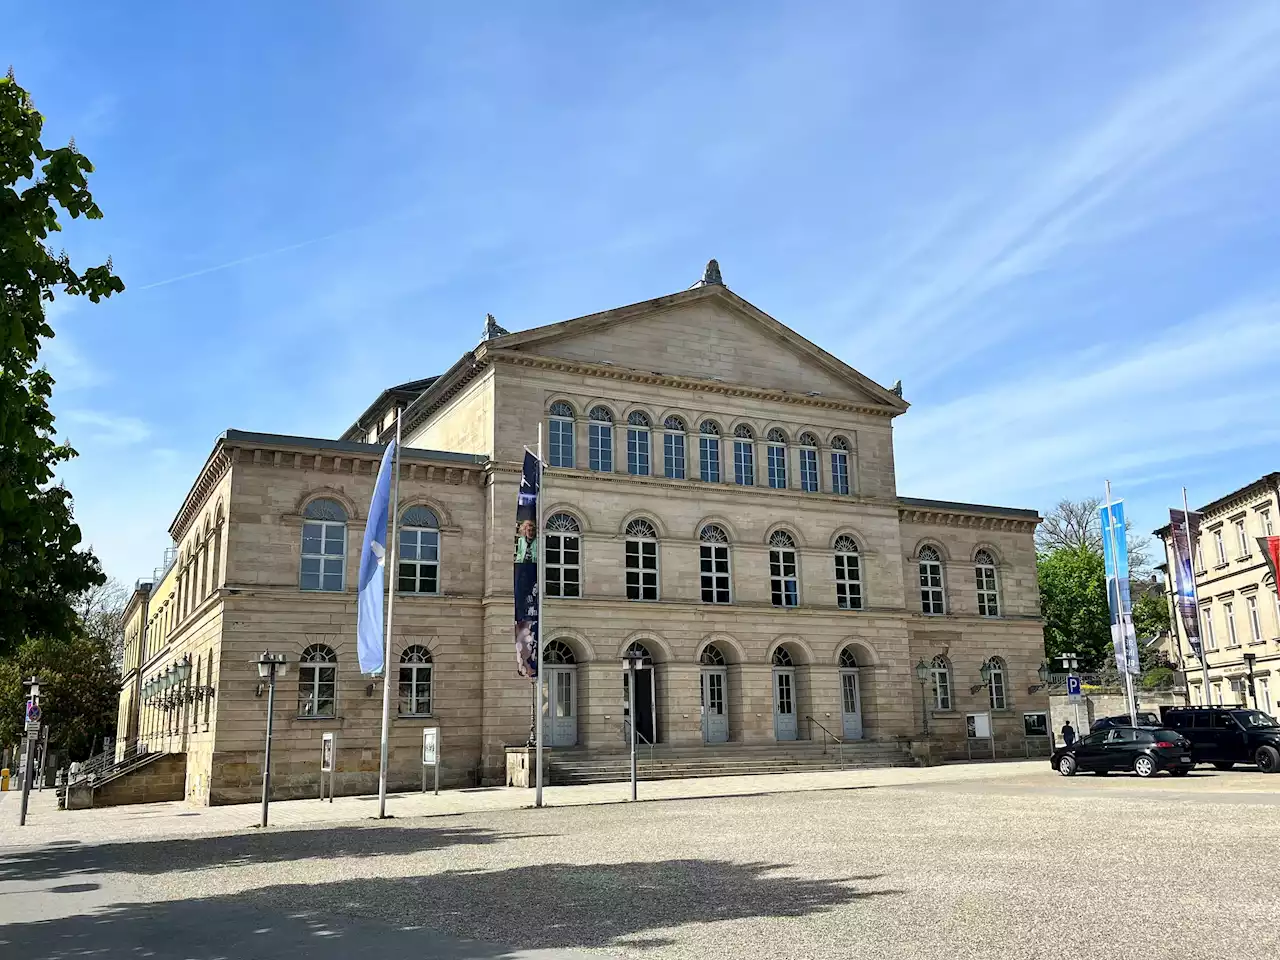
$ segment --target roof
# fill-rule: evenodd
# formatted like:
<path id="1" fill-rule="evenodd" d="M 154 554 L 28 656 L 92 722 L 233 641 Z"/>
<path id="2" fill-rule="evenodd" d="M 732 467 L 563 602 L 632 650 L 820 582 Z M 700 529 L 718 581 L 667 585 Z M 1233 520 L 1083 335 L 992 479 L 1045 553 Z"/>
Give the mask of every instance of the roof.
<path id="1" fill-rule="evenodd" d="M 410 403 L 439 379 L 439 375 L 406 382 L 386 388 L 378 396 L 343 434 L 344 437 L 364 431 L 366 423 L 372 418 L 392 399 L 400 399 Z"/>
<path id="2" fill-rule="evenodd" d="M 1233 500 L 1261 487 L 1273 489 L 1280 493 L 1280 472 L 1271 472 L 1198 508 L 1192 508 L 1192 513 L 1209 514 L 1227 505 Z M 1163 537 L 1170 533 L 1170 525 L 1166 524 L 1153 531 L 1153 535 Z"/>
<path id="3" fill-rule="evenodd" d="M 1015 508 L 939 500 L 905 497 L 898 497 L 898 504 L 917 509 L 970 513 L 1004 517 L 1016 517 L 1020 519 L 1037 520 L 1042 519 L 1036 509 Z"/>
<path id="4" fill-rule="evenodd" d="M 239 444 L 258 444 L 305 449 L 321 449 L 354 454 L 379 455 L 385 451 L 386 445 L 344 440 L 336 440 L 244 431 L 229 429 L 223 433 L 220 439 L 230 445 Z M 400 452 L 401 458 L 453 462 L 471 465 L 483 465 L 490 459 L 484 455 L 432 450 L 420 448 L 402 447 Z"/>

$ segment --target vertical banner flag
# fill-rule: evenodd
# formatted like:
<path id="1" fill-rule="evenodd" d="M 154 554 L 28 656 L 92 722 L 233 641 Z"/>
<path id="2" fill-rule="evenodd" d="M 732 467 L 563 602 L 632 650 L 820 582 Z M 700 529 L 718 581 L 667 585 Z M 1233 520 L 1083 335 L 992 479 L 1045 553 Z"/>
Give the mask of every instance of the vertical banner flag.
<path id="1" fill-rule="evenodd" d="M 1109 505 L 1104 504 L 1100 509 L 1107 591 L 1110 610 L 1113 645 L 1118 672 L 1136 674 L 1139 670 L 1137 644 L 1132 619 L 1128 563 L 1123 501 L 1117 501 Z"/>
<path id="2" fill-rule="evenodd" d="M 393 457 L 396 445 L 394 441 L 387 445 L 374 488 L 364 536 L 358 581 L 357 630 L 357 646 L 359 666 L 363 674 L 380 674 L 383 669 L 384 647 L 384 577 L 387 549 L 390 492 Z"/>
<path id="3" fill-rule="evenodd" d="M 1272 578 L 1273 587 L 1280 591 L 1280 551 L 1280 536 L 1257 537 L 1257 542 L 1266 561 Z"/>
<path id="4" fill-rule="evenodd" d="M 1192 546 L 1198 537 L 1200 513 L 1171 509 L 1170 514 L 1172 541 L 1172 556 L 1175 602 L 1184 630 L 1193 653 L 1198 658 L 1202 658 L 1199 616 L 1195 596 Z"/>
<path id="5" fill-rule="evenodd" d="M 538 613 L 539 592 L 537 552 L 540 548 L 538 541 L 538 499 L 541 476 L 541 463 L 535 455 L 526 449 L 517 503 L 514 563 L 515 637 L 518 672 L 523 677 L 534 679 L 537 673 Z"/>

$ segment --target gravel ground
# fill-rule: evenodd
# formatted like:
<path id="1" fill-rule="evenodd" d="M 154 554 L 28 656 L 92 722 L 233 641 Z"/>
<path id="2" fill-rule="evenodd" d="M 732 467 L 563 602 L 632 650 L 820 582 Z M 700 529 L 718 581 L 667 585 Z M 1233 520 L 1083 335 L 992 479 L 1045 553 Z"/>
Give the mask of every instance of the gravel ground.
<path id="1" fill-rule="evenodd" d="M 1184 781 L 1056 777 L 1047 771 L 1005 780 L 491 813 L 231 836 L 0 851 L 0 888 L 7 879 L 43 896 L 62 887 L 95 887 L 93 908 L 142 930 L 165 911 L 178 911 L 191 931 L 224 929 L 249 909 L 289 918 L 320 936 L 347 919 L 405 936 L 438 931 L 470 944 L 456 957 L 505 958 L 524 950 L 588 950 L 628 958 L 911 958 L 1078 958 L 1154 960 L 1219 955 L 1238 960 L 1277 960 L 1280 950 L 1275 918 L 1280 876 L 1280 804 L 1274 792 L 1257 792 L 1257 773 L 1195 776 Z M 65 920 L 22 924 L 0 899 L 0 953 L 31 958 L 84 955 L 42 946 L 72 936 L 57 926 L 79 921 L 69 900 Z M 215 936 L 206 949 L 198 939 L 177 955 L 207 960 L 220 956 Z M 388 944 L 384 953 L 362 949 L 362 956 L 403 956 L 405 946 Z"/>

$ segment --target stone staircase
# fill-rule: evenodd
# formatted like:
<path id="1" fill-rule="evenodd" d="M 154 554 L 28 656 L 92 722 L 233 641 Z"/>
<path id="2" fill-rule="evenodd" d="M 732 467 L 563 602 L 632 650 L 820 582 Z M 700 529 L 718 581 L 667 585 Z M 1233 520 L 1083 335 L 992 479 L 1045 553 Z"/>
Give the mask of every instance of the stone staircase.
<path id="1" fill-rule="evenodd" d="M 798 741 L 793 743 L 758 745 L 724 744 L 675 747 L 659 743 L 651 748 L 642 744 L 637 748 L 637 779 L 648 780 L 753 775 L 917 766 L 915 759 L 898 743 L 891 741 L 853 741 L 837 744 Z M 576 748 L 548 750 L 547 775 L 549 785 L 570 785 L 624 781 L 630 778 L 629 754 L 621 744 L 608 750 Z"/>

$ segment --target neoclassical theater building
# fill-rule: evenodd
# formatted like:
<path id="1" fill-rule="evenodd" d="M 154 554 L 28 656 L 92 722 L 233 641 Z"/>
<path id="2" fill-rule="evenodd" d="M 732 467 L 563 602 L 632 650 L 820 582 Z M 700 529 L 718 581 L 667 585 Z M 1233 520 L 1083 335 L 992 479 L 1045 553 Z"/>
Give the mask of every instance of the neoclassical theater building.
<path id="1" fill-rule="evenodd" d="M 527 742 L 533 701 L 531 683 L 518 677 L 513 639 L 512 554 L 516 494 L 524 448 L 544 433 L 545 668 L 542 686 L 548 745 L 586 755 L 617 752 L 624 741 L 624 653 L 635 648 L 647 658 L 636 680 L 638 734 L 661 749 L 723 751 L 828 737 L 900 743 L 936 756 L 966 756 L 969 715 L 987 714 L 998 753 L 1022 754 L 1028 715 L 1046 708 L 1035 674 L 1043 655 L 1033 539 L 1036 511 L 900 497 L 895 482 L 892 422 L 908 410 L 900 390 L 881 387 L 727 289 L 713 260 L 700 283 L 682 292 L 512 334 L 487 317 L 481 341 L 441 374 L 387 389 L 335 440 L 229 430 L 219 438 L 171 524 L 173 558 L 152 582 L 140 582 L 129 609 L 118 741 L 185 758 L 185 796 L 204 804 L 250 800 L 259 792 L 267 702 L 255 663 L 264 650 L 287 655 L 288 671 L 275 688 L 273 780 L 277 797 L 317 795 L 322 734 L 338 736 L 338 792 L 376 790 L 382 687 L 360 673 L 356 653 L 356 578 L 366 514 L 381 454 L 402 412 L 404 444 L 400 481 L 400 561 L 396 576 L 390 781 L 393 787 L 418 784 L 422 727 L 440 728 L 446 786 L 503 782 L 508 748 Z"/>

